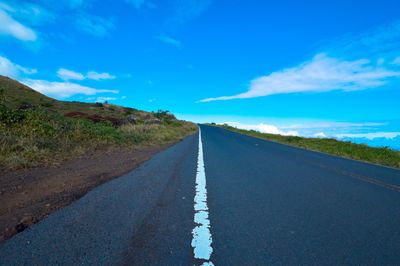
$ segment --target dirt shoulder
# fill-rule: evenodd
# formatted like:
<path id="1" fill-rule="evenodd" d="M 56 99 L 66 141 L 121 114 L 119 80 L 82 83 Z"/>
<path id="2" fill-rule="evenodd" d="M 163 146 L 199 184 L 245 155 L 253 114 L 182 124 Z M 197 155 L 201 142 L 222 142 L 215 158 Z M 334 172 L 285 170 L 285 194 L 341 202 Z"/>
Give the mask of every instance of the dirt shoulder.
<path id="1" fill-rule="evenodd" d="M 101 150 L 96 150 L 89 153 L 82 157 L 73 159 L 51 167 L 40 167 L 20 170 L 9 172 L 0 170 L 0 242 L 1 242 L 24 230 L 32 224 L 37 222 L 49 215 L 51 213 L 69 204 L 78 199 L 95 187 L 114 178 L 122 175 L 134 169 L 160 151 L 172 145 L 172 144 L 158 146 L 148 146 L 135 149 Z"/>

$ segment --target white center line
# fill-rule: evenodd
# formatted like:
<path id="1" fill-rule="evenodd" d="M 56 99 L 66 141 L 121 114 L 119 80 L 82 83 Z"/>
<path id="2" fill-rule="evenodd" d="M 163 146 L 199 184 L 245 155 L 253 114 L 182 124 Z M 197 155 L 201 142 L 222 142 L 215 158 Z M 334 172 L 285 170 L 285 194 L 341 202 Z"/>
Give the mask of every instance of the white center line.
<path id="1" fill-rule="evenodd" d="M 196 194 L 194 200 L 194 211 L 195 209 L 194 221 L 196 225 L 192 232 L 193 237 L 192 244 L 191 242 L 194 252 L 194 258 L 198 259 L 203 261 L 203 266 L 208 265 L 215 265 L 209 260 L 213 250 L 211 246 L 212 242 L 212 236 L 210 230 L 210 223 L 207 202 L 206 177 L 203 156 L 203 150 L 201 134 L 201 130 L 199 127 L 199 144 L 198 159 L 196 179 Z"/>

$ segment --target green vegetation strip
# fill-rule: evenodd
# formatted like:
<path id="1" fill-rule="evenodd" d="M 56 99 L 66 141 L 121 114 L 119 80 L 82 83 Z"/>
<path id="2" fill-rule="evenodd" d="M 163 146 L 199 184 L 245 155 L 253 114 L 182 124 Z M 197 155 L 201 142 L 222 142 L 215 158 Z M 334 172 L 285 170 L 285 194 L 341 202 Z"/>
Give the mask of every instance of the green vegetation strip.
<path id="1" fill-rule="evenodd" d="M 0 111 L 0 168 L 13 169 L 54 164 L 63 160 L 80 156 L 93 149 L 131 148 L 143 145 L 160 145 L 177 141 L 196 131 L 196 127 L 191 123 L 175 120 L 158 124 L 128 124 L 116 127 L 109 122 L 103 122 L 95 123 L 89 120 L 65 117 L 57 113 L 49 113 L 44 110 L 4 110 Z"/>
<path id="2" fill-rule="evenodd" d="M 400 152 L 386 147 L 379 148 L 373 147 L 363 144 L 356 144 L 349 141 L 340 141 L 335 139 L 321 138 L 308 138 L 293 136 L 286 136 L 262 133 L 252 130 L 244 130 L 226 125 L 218 125 L 221 127 L 228 130 L 239 133 L 259 138 L 277 142 L 286 144 L 311 150 L 353 159 L 391 167 L 400 168 Z"/>

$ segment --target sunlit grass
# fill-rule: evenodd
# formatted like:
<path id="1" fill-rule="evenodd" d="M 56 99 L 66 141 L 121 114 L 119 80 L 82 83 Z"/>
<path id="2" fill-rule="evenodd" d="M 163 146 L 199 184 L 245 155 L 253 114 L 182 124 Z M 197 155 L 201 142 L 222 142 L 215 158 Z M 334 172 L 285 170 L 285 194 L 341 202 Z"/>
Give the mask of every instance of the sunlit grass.
<path id="1" fill-rule="evenodd" d="M 386 147 L 373 147 L 363 144 L 358 144 L 347 141 L 341 141 L 329 138 L 308 138 L 293 136 L 286 136 L 262 133 L 252 130 L 244 130 L 226 125 L 221 125 L 221 127 L 235 132 L 273 141 L 290 145 L 316 151 L 353 159 L 387 166 L 400 168 L 400 152 Z"/>

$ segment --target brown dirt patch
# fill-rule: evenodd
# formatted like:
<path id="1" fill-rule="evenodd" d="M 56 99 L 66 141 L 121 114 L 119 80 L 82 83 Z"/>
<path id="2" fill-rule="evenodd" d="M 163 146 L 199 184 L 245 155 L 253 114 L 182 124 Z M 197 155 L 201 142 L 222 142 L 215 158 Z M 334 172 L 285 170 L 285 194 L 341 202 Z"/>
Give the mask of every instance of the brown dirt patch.
<path id="1" fill-rule="evenodd" d="M 57 166 L 32 168 L 13 171 L 5 171 L 0 169 L 0 242 L 1 242 L 24 230 L 32 224 L 37 222 L 49 215 L 51 213 L 71 203 L 84 195 L 93 188 L 103 183 L 128 172 L 135 168 L 158 152 L 166 148 L 171 145 L 164 145 L 162 146 L 143 147 L 135 149 L 118 149 L 98 150 L 92 151 L 84 156 L 64 162 Z"/>
<path id="2" fill-rule="evenodd" d="M 123 124 L 123 120 L 121 119 L 116 118 L 107 116 L 103 116 L 96 114 L 89 114 L 81 112 L 76 111 L 74 112 L 69 112 L 64 114 L 64 116 L 74 118 L 83 118 L 91 121 L 95 123 L 101 122 L 105 122 L 107 121 L 112 123 L 114 127 L 115 126 L 120 126 Z"/>

